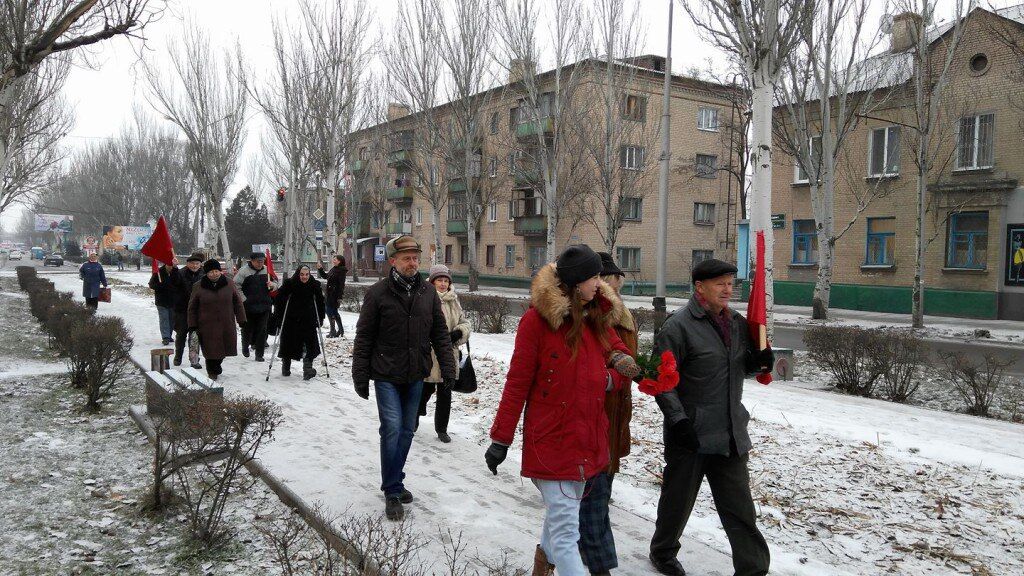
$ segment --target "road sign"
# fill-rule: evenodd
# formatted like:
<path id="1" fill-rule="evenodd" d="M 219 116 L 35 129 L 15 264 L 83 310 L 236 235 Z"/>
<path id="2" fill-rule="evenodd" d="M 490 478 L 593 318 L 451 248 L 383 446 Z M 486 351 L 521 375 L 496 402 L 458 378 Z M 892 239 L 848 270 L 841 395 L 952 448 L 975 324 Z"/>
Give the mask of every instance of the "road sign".
<path id="1" fill-rule="evenodd" d="M 325 214 L 322 209 L 318 208 L 316 209 L 315 209 L 313 213 L 313 217 L 317 220 L 321 220 L 324 218 Z"/>
<path id="2" fill-rule="evenodd" d="M 772 214 L 771 219 L 773 229 L 785 229 L 785 216 L 784 212 L 779 214 Z"/>
<path id="3" fill-rule="evenodd" d="M 385 261 L 385 245 L 377 244 L 374 248 L 374 262 L 381 262 Z"/>
<path id="4" fill-rule="evenodd" d="M 318 218 L 313 220 L 313 229 L 316 231 L 323 231 L 326 227 L 326 222 L 323 218 Z"/>
<path id="5" fill-rule="evenodd" d="M 323 240 L 319 237 L 316 241 L 316 247 L 317 251 L 322 251 L 323 249 Z"/>

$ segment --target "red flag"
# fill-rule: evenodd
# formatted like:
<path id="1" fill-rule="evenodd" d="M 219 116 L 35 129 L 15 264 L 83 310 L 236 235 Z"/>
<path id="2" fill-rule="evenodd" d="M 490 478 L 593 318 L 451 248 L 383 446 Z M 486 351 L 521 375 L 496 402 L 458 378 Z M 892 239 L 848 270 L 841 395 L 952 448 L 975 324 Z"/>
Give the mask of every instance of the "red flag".
<path id="1" fill-rule="evenodd" d="M 756 236 L 756 264 L 753 282 L 750 291 L 747 312 L 747 320 L 751 339 L 755 342 L 757 349 L 761 350 L 769 346 L 767 338 L 766 282 L 765 275 L 765 243 L 763 231 L 757 231 Z M 771 372 L 767 373 L 759 373 L 756 377 L 757 381 L 763 384 L 769 384 L 772 380 Z"/>
<path id="2" fill-rule="evenodd" d="M 277 279 L 274 269 L 269 248 L 265 249 L 265 257 L 268 276 L 272 281 L 276 281 Z M 277 291 L 275 290 L 270 293 L 271 298 L 276 297 Z"/>
<path id="3" fill-rule="evenodd" d="M 159 261 L 169 265 L 173 262 L 174 256 L 173 244 L 166 224 L 163 216 L 161 216 L 158 221 L 155 229 L 153 233 L 143 246 L 140 252 L 152 259 L 152 268 L 154 273 L 158 273 Z"/>

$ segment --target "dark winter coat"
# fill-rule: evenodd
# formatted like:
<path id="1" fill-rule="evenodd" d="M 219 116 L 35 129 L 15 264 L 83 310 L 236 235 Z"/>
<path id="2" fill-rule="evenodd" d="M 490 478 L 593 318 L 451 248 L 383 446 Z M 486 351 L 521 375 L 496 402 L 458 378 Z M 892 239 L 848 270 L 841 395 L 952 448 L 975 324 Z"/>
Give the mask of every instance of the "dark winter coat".
<path id="1" fill-rule="evenodd" d="M 327 305 L 333 308 L 338 308 L 343 294 L 346 280 L 347 268 L 342 265 L 336 265 L 331 268 L 329 272 L 325 274 L 322 269 L 317 270 L 319 277 L 327 280 L 325 290 L 325 301 Z"/>
<path id="2" fill-rule="evenodd" d="M 610 458 L 608 472 L 613 474 L 619 471 L 621 458 L 630 455 L 631 437 L 630 424 L 632 413 L 632 386 L 628 385 L 607 393 L 605 399 L 605 412 L 609 422 L 609 452 Z M 638 341 L 635 319 L 619 297 L 612 299 L 613 308 L 610 314 L 613 328 L 633 357 L 637 355 Z"/>
<path id="3" fill-rule="evenodd" d="M 302 359 L 304 347 L 309 358 L 314 358 L 321 353 L 317 328 L 322 325 L 325 315 L 324 299 L 320 282 L 311 277 L 306 283 L 300 282 L 297 271 L 292 277 L 286 280 L 278 291 L 274 308 L 277 325 L 281 327 L 278 358 Z"/>
<path id="4" fill-rule="evenodd" d="M 582 330 L 574 360 L 567 341 L 571 303 L 559 287 L 554 264 L 549 264 L 537 272 L 531 288 L 531 305 L 520 321 L 515 340 L 515 346 L 503 393 L 490 434 L 491 440 L 510 446 L 524 408 L 522 476 L 539 479 L 584 481 L 605 470 L 609 464 L 608 425 L 604 404 L 610 378 L 613 390 L 630 385 L 630 381 L 608 368 L 608 357 L 612 350 L 629 351 L 612 328 L 613 301 L 618 299 L 611 288 L 603 283 L 596 297 L 598 306 L 592 313 L 600 329 L 604 330 L 608 348 L 604 348 L 595 331 L 589 324 Z"/>
<path id="5" fill-rule="evenodd" d="M 79 274 L 83 282 L 83 292 L 82 294 L 84 298 L 99 298 L 100 285 L 107 288 L 108 284 L 103 267 L 99 262 L 85 262 L 80 268 Z"/>
<path id="6" fill-rule="evenodd" d="M 193 288 L 201 279 L 205 276 L 201 268 L 193 272 L 186 267 L 178 269 L 177 277 L 172 276 L 172 282 L 176 293 L 175 298 L 175 311 L 183 314 L 187 314 Z"/>
<path id="7" fill-rule="evenodd" d="M 433 285 L 421 279 L 408 298 L 389 276 L 380 280 L 366 291 L 357 324 L 353 350 L 352 378 L 356 386 L 368 386 L 370 379 L 400 385 L 405 385 L 424 380 L 430 373 L 432 365 L 431 349 L 440 361 L 442 377 L 446 380 L 455 380 L 455 362 L 450 338 L 441 302 Z"/>
<path id="8" fill-rule="evenodd" d="M 236 323 L 240 325 L 247 321 L 241 295 L 232 281 L 223 275 L 215 284 L 205 276 L 194 286 L 189 303 L 188 312 L 188 329 L 197 329 L 203 356 L 208 359 L 217 360 L 237 355 L 237 334 Z"/>
<path id="9" fill-rule="evenodd" d="M 176 267 L 173 267 L 169 273 L 165 266 L 160 266 L 157 273 L 151 275 L 149 286 L 154 292 L 154 297 L 156 306 L 166 308 L 175 308 L 179 295 L 178 285 L 181 281 L 176 277 L 180 274 Z"/>
<path id="10" fill-rule="evenodd" d="M 691 298 L 688 305 L 675 311 L 665 322 L 655 339 L 654 354 L 671 349 L 677 361 L 680 379 L 676 389 L 656 396 L 656 400 L 665 416 L 665 429 L 685 419 L 691 420 L 699 445 L 698 453 L 705 454 L 730 455 L 730 439 L 734 440 L 739 454 L 746 454 L 752 448 L 748 432 L 749 413 L 741 403 L 745 376 L 756 371 L 754 345 L 749 337 L 746 319 L 737 312 L 729 309 L 731 345 L 728 349 L 716 330 L 713 319 L 696 298 Z"/>
<path id="11" fill-rule="evenodd" d="M 257 271 L 252 266 L 250 262 L 242 265 L 234 277 L 234 281 L 243 295 L 245 308 L 248 313 L 260 313 L 269 312 L 273 304 L 270 292 L 277 289 L 277 284 L 270 281 L 266 266 Z M 267 287 L 269 281 L 271 286 Z"/>

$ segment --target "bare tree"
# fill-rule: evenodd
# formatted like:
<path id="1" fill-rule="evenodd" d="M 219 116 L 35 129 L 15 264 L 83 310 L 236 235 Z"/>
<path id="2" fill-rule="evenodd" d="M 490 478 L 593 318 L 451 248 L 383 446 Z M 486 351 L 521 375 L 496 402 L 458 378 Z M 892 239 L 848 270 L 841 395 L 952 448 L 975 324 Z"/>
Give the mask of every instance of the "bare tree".
<path id="1" fill-rule="evenodd" d="M 220 239 L 222 257 L 230 260 L 231 255 L 224 224 L 224 202 L 228 187 L 237 169 L 238 156 L 244 143 L 248 102 L 240 48 L 236 47 L 234 54 L 226 50 L 221 61 L 217 59 L 206 33 L 194 24 L 186 26 L 180 39 L 169 44 L 168 49 L 173 74 L 168 78 L 152 62 L 145 64 L 152 105 L 182 131 L 188 141 L 187 152 L 188 163 L 194 179 L 213 212 L 213 236 Z"/>
<path id="2" fill-rule="evenodd" d="M 818 269 L 812 304 L 812 318 L 827 319 L 830 300 L 836 243 L 854 224 L 873 199 L 888 192 L 883 175 L 890 173 L 889 167 L 898 162 L 898 149 L 891 150 L 881 169 L 882 177 L 869 185 L 867 194 L 857 193 L 864 186 L 853 183 L 850 196 L 855 200 L 855 210 L 850 218 L 837 225 L 835 212 L 838 165 L 847 151 L 848 140 L 860 125 L 862 118 L 884 103 L 889 92 L 878 90 L 891 85 L 895 60 L 888 54 L 871 57 L 886 36 L 880 31 L 871 32 L 866 29 L 870 4 L 869 0 L 818 0 L 813 17 L 795 50 L 784 56 L 785 75 L 777 86 L 783 121 L 773 124 L 774 139 L 807 177 L 818 240 Z"/>
<path id="3" fill-rule="evenodd" d="M 689 0 L 682 3 L 698 30 L 707 41 L 734 57 L 740 64 L 752 94 L 751 121 L 750 161 L 752 169 L 752 182 L 750 214 L 751 232 L 765 232 L 766 305 L 768 313 L 768 335 L 772 334 L 774 326 L 773 259 L 774 240 L 770 219 L 771 204 L 772 128 L 773 100 L 776 86 L 783 70 L 785 56 L 793 51 L 800 42 L 800 33 L 806 27 L 813 12 L 814 0 Z"/>

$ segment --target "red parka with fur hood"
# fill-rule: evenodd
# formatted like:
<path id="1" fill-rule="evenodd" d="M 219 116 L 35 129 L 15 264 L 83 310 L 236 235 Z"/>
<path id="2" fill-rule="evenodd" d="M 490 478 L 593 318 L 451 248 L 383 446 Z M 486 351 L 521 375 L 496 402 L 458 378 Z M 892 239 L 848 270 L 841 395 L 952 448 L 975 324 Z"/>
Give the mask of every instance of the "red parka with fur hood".
<path id="1" fill-rule="evenodd" d="M 609 353 L 613 350 L 631 353 L 613 329 L 610 312 L 618 298 L 610 287 L 602 283 L 595 298 L 598 306 L 591 314 L 605 333 L 609 348 L 605 349 L 589 324 L 582 332 L 575 359 L 567 342 L 570 316 L 570 301 L 560 290 L 554 264 L 549 264 L 538 272 L 531 287 L 531 305 L 519 323 L 514 350 L 503 393 L 490 434 L 492 440 L 511 446 L 524 406 L 522 476 L 539 479 L 584 481 L 604 470 L 609 463 L 608 420 L 603 406 L 610 375 L 614 389 L 630 385 L 630 381 L 607 367 Z"/>

